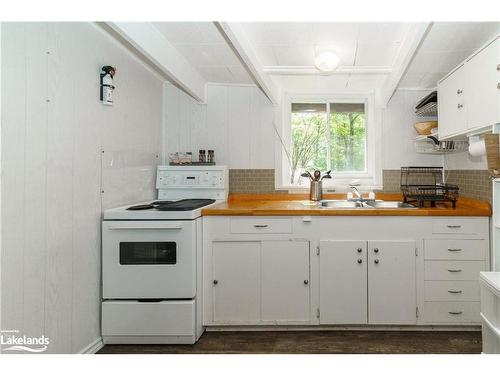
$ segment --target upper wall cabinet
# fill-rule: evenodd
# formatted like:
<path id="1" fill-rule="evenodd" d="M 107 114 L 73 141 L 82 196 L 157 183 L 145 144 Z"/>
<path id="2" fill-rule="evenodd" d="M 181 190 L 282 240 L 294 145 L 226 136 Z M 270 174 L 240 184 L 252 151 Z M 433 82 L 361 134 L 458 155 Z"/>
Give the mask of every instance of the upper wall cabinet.
<path id="1" fill-rule="evenodd" d="M 444 139 L 460 135 L 464 135 L 478 129 L 500 123 L 500 37 L 497 38 L 476 52 L 461 65 L 438 83 L 438 96 L 439 138 Z"/>
<path id="2" fill-rule="evenodd" d="M 470 59 L 466 61 L 465 68 L 465 89 L 467 104 L 467 125 L 468 129 L 473 129 L 495 124 L 500 122 L 500 38 L 497 39 L 474 55 Z"/>
<path id="3" fill-rule="evenodd" d="M 439 134 L 440 138 L 467 130 L 466 111 L 464 104 L 465 69 L 464 65 L 462 65 L 444 79 L 438 83 L 438 100 Z"/>

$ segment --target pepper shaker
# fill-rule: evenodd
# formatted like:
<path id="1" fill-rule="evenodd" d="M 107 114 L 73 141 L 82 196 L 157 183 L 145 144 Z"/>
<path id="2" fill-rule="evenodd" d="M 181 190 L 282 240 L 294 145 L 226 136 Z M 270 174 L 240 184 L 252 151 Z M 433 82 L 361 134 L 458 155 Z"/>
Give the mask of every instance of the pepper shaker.
<path id="1" fill-rule="evenodd" d="M 199 150 L 199 162 L 201 163 L 205 163 L 206 161 L 206 155 L 205 150 Z"/>

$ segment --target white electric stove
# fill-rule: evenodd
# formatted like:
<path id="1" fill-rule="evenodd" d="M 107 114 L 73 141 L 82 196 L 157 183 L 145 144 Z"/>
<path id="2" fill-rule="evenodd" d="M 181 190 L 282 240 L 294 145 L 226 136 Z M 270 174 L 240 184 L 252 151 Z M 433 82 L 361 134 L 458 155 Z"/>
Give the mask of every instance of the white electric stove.
<path id="1" fill-rule="evenodd" d="M 201 270 L 201 241 L 202 225 L 201 210 L 205 207 L 226 201 L 228 192 L 227 168 L 220 166 L 159 166 L 157 172 L 158 199 L 106 210 L 102 226 L 103 233 L 102 252 L 103 293 L 102 312 L 102 334 L 104 343 L 135 344 L 179 344 L 194 343 L 202 335 L 201 296 L 202 289 Z"/>

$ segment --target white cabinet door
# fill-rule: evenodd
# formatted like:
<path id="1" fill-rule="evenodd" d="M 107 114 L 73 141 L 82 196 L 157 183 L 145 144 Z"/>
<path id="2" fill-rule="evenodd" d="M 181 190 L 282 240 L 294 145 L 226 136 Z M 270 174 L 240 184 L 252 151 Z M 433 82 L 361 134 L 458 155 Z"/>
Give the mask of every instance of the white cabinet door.
<path id="1" fill-rule="evenodd" d="M 369 241 L 368 246 L 368 323 L 373 324 L 416 324 L 416 283 L 415 272 L 416 260 L 415 250 L 416 246 L 415 241 Z"/>
<path id="2" fill-rule="evenodd" d="M 367 241 L 320 241 L 320 324 L 367 324 Z"/>
<path id="3" fill-rule="evenodd" d="M 464 95 L 464 86 L 465 84 L 464 69 L 463 65 L 442 81 L 438 83 L 438 130 L 439 138 L 441 139 L 456 133 L 467 130 L 466 111 L 467 109 L 465 104 Z"/>
<path id="4" fill-rule="evenodd" d="M 213 309 L 214 323 L 256 323 L 260 321 L 261 306 L 260 302 L 261 284 L 260 268 L 261 262 L 261 242 L 254 242 L 232 241 L 230 242 L 213 242 L 212 254 L 213 274 Z"/>
<path id="5" fill-rule="evenodd" d="M 261 301 L 262 305 L 262 322 L 309 322 L 310 318 L 309 247 L 309 241 L 288 241 L 262 241 L 262 277 L 261 281 L 262 289 Z"/>
<path id="6" fill-rule="evenodd" d="M 466 62 L 465 67 L 465 96 L 467 108 L 467 115 L 468 129 L 472 129 L 492 125 L 496 123 L 500 123 L 500 85 L 500 39 L 497 39 L 479 52 Z"/>

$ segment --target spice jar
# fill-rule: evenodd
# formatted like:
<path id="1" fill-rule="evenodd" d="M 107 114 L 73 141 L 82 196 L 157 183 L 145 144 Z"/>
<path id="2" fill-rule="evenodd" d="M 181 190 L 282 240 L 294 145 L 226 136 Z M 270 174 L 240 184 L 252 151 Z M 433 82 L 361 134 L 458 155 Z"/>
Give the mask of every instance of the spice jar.
<path id="1" fill-rule="evenodd" d="M 210 163 L 215 163 L 215 161 L 214 150 L 208 150 L 208 157 L 207 161 Z"/>
<path id="2" fill-rule="evenodd" d="M 206 161 L 206 155 L 205 150 L 199 150 L 199 162 L 201 163 L 205 163 Z"/>

